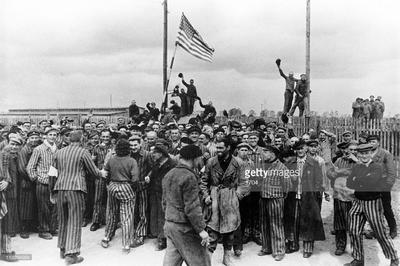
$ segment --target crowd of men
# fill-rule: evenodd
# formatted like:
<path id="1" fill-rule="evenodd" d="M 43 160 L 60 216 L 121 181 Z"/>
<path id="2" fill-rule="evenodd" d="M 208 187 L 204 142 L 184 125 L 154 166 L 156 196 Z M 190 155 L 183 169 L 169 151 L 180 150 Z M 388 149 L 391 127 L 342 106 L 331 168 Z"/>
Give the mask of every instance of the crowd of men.
<path id="1" fill-rule="evenodd" d="M 376 99 L 372 94 L 369 99 L 356 98 L 355 102 L 353 102 L 352 107 L 353 112 L 352 115 L 353 118 L 361 118 L 366 120 L 373 119 L 382 119 L 385 109 L 385 105 L 383 101 L 381 96 L 377 96 Z"/>
<path id="2" fill-rule="evenodd" d="M 104 239 L 99 240 L 103 248 L 108 248 L 119 226 L 122 231 L 122 251 L 126 253 L 143 244 L 145 238 L 155 238 L 157 251 L 166 249 L 164 265 L 181 265 L 184 260 L 189 265 L 211 265 L 210 259 L 218 243 L 222 243 L 224 251 L 222 260 L 224 265 L 233 265 L 232 256 L 240 257 L 247 242 L 252 241 L 261 246 L 258 256 L 271 255 L 277 261 L 284 259 L 284 255 L 299 251 L 301 240 L 304 259 L 312 256 L 315 241 L 325 241 L 325 230 L 321 215 L 322 200 L 333 202 L 334 210 L 333 233 L 336 239 L 335 256 L 345 253 L 348 234 L 354 260 L 348 265 L 364 265 L 363 240 L 364 224 L 368 222 L 372 230 L 368 235 L 377 239 L 391 265 L 398 265 L 399 261 L 391 239 L 397 236 L 396 222 L 391 206 L 391 190 L 395 181 L 393 158 L 389 152 L 380 147 L 380 136 L 364 133 L 356 140 L 350 131 L 343 132 L 343 142 L 337 143 L 337 135 L 323 130 L 317 132 L 312 129 L 298 137 L 291 126 L 257 119 L 249 124 L 231 120 L 225 124 L 206 123 L 200 118 L 192 118 L 185 124 L 159 122 L 157 117 L 143 119 L 134 115 L 130 119 L 121 117 L 116 124 L 108 124 L 104 121 L 86 121 L 79 127 L 70 125 L 69 119 L 57 125 L 44 120 L 36 125 L 27 121 L 4 127 L 1 131 L 0 154 L 0 182 L 1 260 L 16 262 L 17 258 L 11 248 L 10 239 L 18 234 L 23 238 L 29 238 L 32 233 L 37 233 L 40 238 L 47 240 L 57 236 L 60 255 L 69 264 L 81 263 L 81 228 L 90 225 L 90 232 L 105 227 Z M 259 170 L 272 170 L 262 177 L 254 175 Z M 389 226 L 387 231 L 384 218 Z"/>

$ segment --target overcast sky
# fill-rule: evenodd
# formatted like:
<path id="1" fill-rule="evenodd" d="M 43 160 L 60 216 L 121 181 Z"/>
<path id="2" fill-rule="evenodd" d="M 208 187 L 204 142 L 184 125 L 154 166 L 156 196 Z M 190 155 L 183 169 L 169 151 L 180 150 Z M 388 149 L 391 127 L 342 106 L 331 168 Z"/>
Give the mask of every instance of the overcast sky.
<path id="1" fill-rule="evenodd" d="M 67 0 L 0 0 L 0 109 L 40 107 L 95 107 L 110 106 L 111 93 L 114 106 L 127 106 L 133 98 L 142 106 L 149 101 L 162 102 L 162 67 L 163 13 L 162 0 Z M 203 62 L 178 48 L 171 80 L 170 88 L 179 83 L 177 73 L 182 72 L 189 78 L 194 78 L 200 97 L 213 101 L 218 110 L 239 107 L 246 112 L 253 109 L 259 112 L 262 104 L 270 110 L 281 110 L 283 105 L 284 80 L 279 76 L 275 63 L 276 58 L 282 58 L 282 67 L 285 72 L 294 71 L 297 76 L 305 71 L 305 14 L 306 0 L 249 0 L 245 1 L 229 0 L 169 0 L 169 48 L 168 61 L 171 57 L 182 11 L 208 43 L 215 48 L 214 63 Z M 400 17 L 398 13 L 400 5 L 398 0 L 311 0 L 311 109 L 319 112 L 337 110 L 341 113 L 351 113 L 351 102 L 357 97 L 381 96 L 386 105 L 386 115 L 400 113 Z"/>

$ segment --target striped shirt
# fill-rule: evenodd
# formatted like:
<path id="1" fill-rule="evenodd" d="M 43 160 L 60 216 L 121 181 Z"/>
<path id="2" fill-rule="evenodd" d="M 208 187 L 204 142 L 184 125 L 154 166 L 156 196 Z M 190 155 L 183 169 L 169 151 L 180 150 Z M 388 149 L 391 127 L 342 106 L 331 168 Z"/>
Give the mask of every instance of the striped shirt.
<path id="1" fill-rule="evenodd" d="M 27 166 L 27 170 L 29 177 L 32 181 L 36 181 L 42 184 L 49 184 L 49 179 L 48 175 L 49 169 L 53 161 L 54 155 L 55 153 L 52 152 L 50 147 L 43 143 L 34 149 L 31 157 Z"/>
<path id="2" fill-rule="evenodd" d="M 277 159 L 271 163 L 267 163 L 267 167 L 263 169 L 267 171 L 268 175 L 263 177 L 263 183 L 261 193 L 261 198 L 283 198 L 290 188 L 291 183 L 288 168 L 282 163 Z"/>
<path id="3" fill-rule="evenodd" d="M 19 153 L 18 168 L 20 174 L 22 178 L 29 180 L 29 176 L 27 172 L 27 166 L 33 152 L 34 147 L 29 144 L 26 144 L 21 150 Z"/>
<path id="4" fill-rule="evenodd" d="M 297 157 L 297 169 L 299 173 L 298 180 L 298 184 L 297 188 L 296 199 L 301 199 L 302 191 L 302 182 L 303 170 L 305 162 L 307 157 L 301 158 Z"/>
<path id="5" fill-rule="evenodd" d="M 95 158 L 95 160 L 94 160 L 96 165 L 99 169 L 103 169 L 104 167 L 104 162 L 107 154 L 112 148 L 112 146 L 111 145 L 107 145 L 97 144 L 93 149 L 93 153 L 92 153 Z"/>
<path id="6" fill-rule="evenodd" d="M 67 190 L 80 191 L 87 192 L 86 179 L 85 179 L 87 174 L 93 176 L 100 177 L 100 171 L 96 167 L 93 161 L 92 161 L 90 153 L 85 149 L 79 146 L 79 144 L 72 143 L 72 144 L 58 151 L 55 156 L 54 161 L 52 165 L 58 170 L 58 176 L 55 185 L 54 190 Z"/>

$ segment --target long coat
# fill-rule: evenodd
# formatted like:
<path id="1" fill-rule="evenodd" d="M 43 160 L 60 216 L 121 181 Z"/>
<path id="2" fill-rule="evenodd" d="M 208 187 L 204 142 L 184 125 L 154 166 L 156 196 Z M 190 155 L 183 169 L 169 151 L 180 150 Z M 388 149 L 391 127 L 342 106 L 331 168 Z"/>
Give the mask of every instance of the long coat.
<path id="1" fill-rule="evenodd" d="M 326 240 L 319 206 L 317 198 L 317 194 L 323 191 L 322 184 L 322 171 L 318 162 L 307 155 L 303 170 L 303 175 L 301 178 L 301 185 L 302 189 L 301 202 L 300 221 L 299 238 L 304 241 Z M 298 186 L 298 179 L 292 179 L 293 184 L 292 189 L 289 193 L 285 203 L 284 221 L 285 229 L 285 233 L 288 234 L 292 233 L 293 222 L 295 217 L 295 213 L 294 208 L 295 208 L 296 190 Z M 289 170 L 297 171 L 297 162 L 295 160 L 285 165 L 289 168 Z"/>
<path id="2" fill-rule="evenodd" d="M 207 226 L 213 230 L 222 233 L 229 233 L 235 231 L 240 225 L 241 221 L 239 207 L 239 201 L 248 191 L 248 185 L 245 179 L 244 170 L 244 166 L 233 156 L 226 171 L 224 172 L 219 163 L 217 155 L 209 159 L 206 166 L 205 171 L 201 177 L 200 188 L 203 194 L 204 199 L 210 196 L 212 201 L 211 206 L 211 216 L 207 222 Z"/>

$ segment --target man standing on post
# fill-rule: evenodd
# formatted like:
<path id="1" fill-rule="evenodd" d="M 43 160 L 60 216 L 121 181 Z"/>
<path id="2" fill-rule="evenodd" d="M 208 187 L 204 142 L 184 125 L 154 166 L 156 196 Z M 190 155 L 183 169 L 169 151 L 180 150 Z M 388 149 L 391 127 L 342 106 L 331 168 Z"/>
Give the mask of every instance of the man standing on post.
<path id="1" fill-rule="evenodd" d="M 211 205 L 211 216 L 207 223 L 207 229 L 210 235 L 210 241 L 209 250 L 212 254 L 215 251 L 219 237 L 222 237 L 223 247 L 224 247 L 223 264 L 227 266 L 233 265 L 231 258 L 231 250 L 233 245 L 234 233 L 240 225 L 241 221 L 239 207 L 239 200 L 243 198 L 247 193 L 248 189 L 248 185 L 245 179 L 242 165 L 237 159 L 233 157 L 230 151 L 230 144 L 228 139 L 224 138 L 216 143 L 217 147 L 217 156 L 210 158 L 207 162 L 206 168 L 201 178 L 200 187 L 206 205 Z"/>
<path id="2" fill-rule="evenodd" d="M 372 160 L 377 163 L 381 164 L 383 167 L 383 172 L 384 182 L 382 194 L 382 200 L 384 215 L 387 221 L 390 231 L 390 235 L 393 240 L 397 235 L 397 226 L 395 218 L 393 212 L 391 204 L 391 191 L 393 186 L 395 182 L 395 167 L 393 157 L 390 152 L 380 147 L 380 137 L 377 135 L 369 135 L 366 141 L 372 145 Z"/>
<path id="3" fill-rule="evenodd" d="M 178 165 L 168 173 L 162 181 L 163 193 L 163 207 L 165 211 L 165 220 L 164 230 L 167 237 L 167 248 L 164 259 L 163 266 L 180 266 L 184 260 L 188 265 L 199 266 L 209 266 L 211 263 L 206 247 L 209 241 L 209 234 L 205 231 L 206 225 L 203 218 L 199 196 L 198 179 L 194 171 L 201 164 L 202 156 L 200 148 L 194 145 L 190 145 L 183 147 L 180 151 L 180 157 Z"/>
<path id="4" fill-rule="evenodd" d="M 299 117 L 302 117 L 304 112 L 305 105 L 304 100 L 305 95 L 306 97 L 307 89 L 307 77 L 305 74 L 301 74 L 300 77 L 300 81 L 298 81 L 294 90 L 296 94 L 295 100 L 294 103 L 289 112 L 289 116 L 293 116 L 294 113 L 297 107 L 299 108 Z"/>
<path id="5" fill-rule="evenodd" d="M 387 234 L 383 219 L 384 215 L 384 211 L 382 205 L 382 191 L 385 184 L 383 165 L 372 160 L 372 144 L 360 144 L 357 149 L 360 164 L 356 164 L 352 169 L 351 173 L 347 181 L 347 187 L 355 190 L 354 195 L 356 199 L 352 202 L 352 206 L 349 212 L 349 232 L 350 240 L 353 251 L 352 253 L 353 261 L 344 265 L 351 266 L 364 266 L 364 261 L 363 238 L 362 231 L 367 220 L 372 228 L 386 258 L 391 260 L 391 266 L 395 266 L 399 265 L 399 260 L 394 246 L 392 241 Z"/>
<path id="6" fill-rule="evenodd" d="M 181 77 L 182 81 L 182 83 L 186 86 L 187 90 L 188 107 L 188 114 L 192 114 L 193 112 L 194 104 L 197 97 L 197 92 L 196 88 L 194 84 L 194 80 L 192 79 L 190 79 L 190 84 L 186 83 L 182 74 L 178 76 Z"/>
<path id="7" fill-rule="evenodd" d="M 276 63 L 278 67 L 280 75 L 285 79 L 286 83 L 286 87 L 284 95 L 284 103 L 283 114 L 287 114 L 291 108 L 293 99 L 293 95 L 296 82 L 300 80 L 295 78 L 292 71 L 290 71 L 288 76 L 285 75 L 280 66 L 281 60 L 277 58 Z"/>
<path id="8" fill-rule="evenodd" d="M 59 220 L 59 231 L 58 246 L 60 249 L 60 257 L 66 259 L 67 265 L 79 263 L 83 261 L 83 257 L 79 256 L 80 252 L 83 215 L 85 204 L 85 194 L 87 191 L 85 176 L 89 174 L 93 176 L 100 177 L 100 172 L 96 167 L 89 152 L 80 146 L 82 135 L 82 131 L 72 131 L 70 135 L 71 144 L 57 152 L 54 157 L 54 161 L 52 165 L 56 170 L 54 175 L 49 173 L 52 176 L 56 176 L 56 179 L 53 191 L 57 194 L 57 205 Z"/>
<path id="9" fill-rule="evenodd" d="M 46 138 L 43 143 L 34 149 L 31 157 L 27 166 L 27 171 L 31 180 L 36 182 L 36 192 L 38 211 L 39 233 L 39 237 L 48 240 L 52 239 L 52 235 L 56 235 L 57 221 L 57 212 L 55 204 L 50 202 L 49 178 L 48 173 L 56 152 L 58 149 L 55 142 L 58 134 L 58 130 L 50 127 L 45 131 Z"/>

